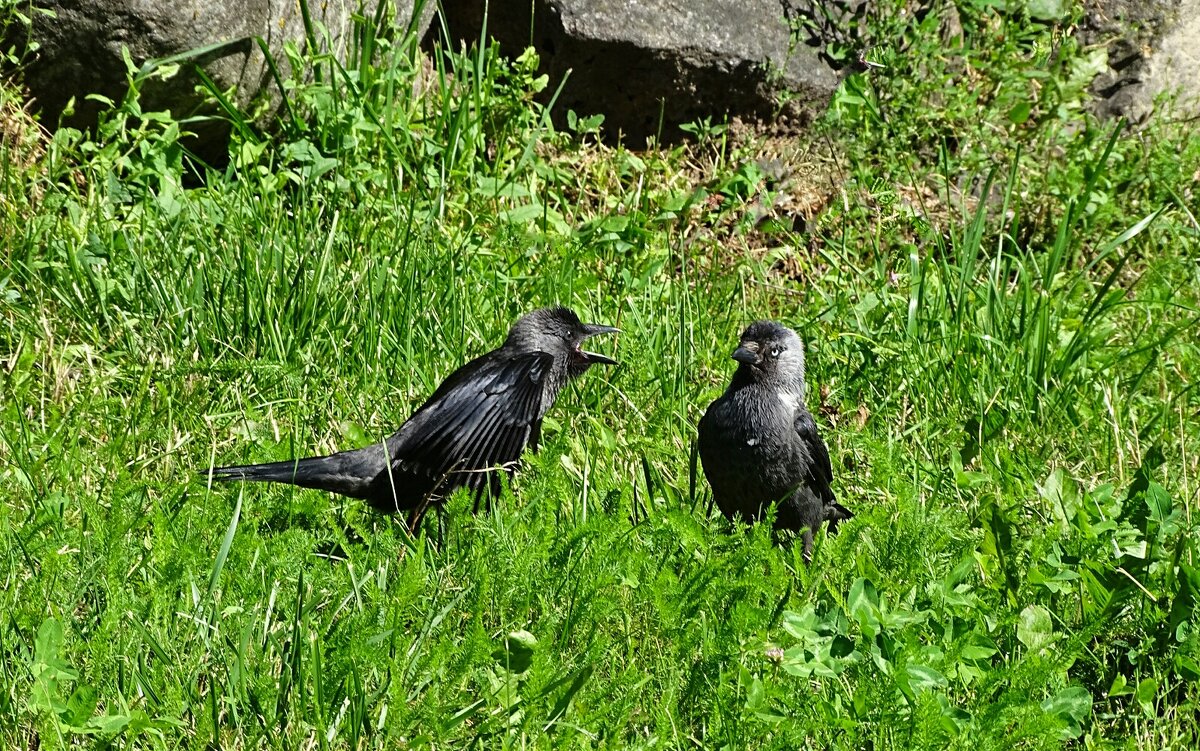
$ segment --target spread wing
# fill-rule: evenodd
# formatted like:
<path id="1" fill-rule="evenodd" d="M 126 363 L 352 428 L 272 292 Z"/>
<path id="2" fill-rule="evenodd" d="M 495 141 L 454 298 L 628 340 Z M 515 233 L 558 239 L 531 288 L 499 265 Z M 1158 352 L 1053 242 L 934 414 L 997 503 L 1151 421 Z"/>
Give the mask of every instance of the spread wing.
<path id="1" fill-rule="evenodd" d="M 808 484 L 826 506 L 834 504 L 835 498 L 831 488 L 833 477 L 831 463 L 827 447 L 817 431 L 817 427 L 811 413 L 804 409 L 799 409 L 794 422 L 796 431 L 804 443 L 812 460 L 809 471 Z"/>
<path id="2" fill-rule="evenodd" d="M 536 432 L 542 415 L 545 386 L 553 361 L 552 354 L 539 352 L 510 357 L 498 357 L 493 353 L 474 360 L 453 373 L 389 441 L 394 470 L 400 473 L 427 477 L 436 482 L 437 495 L 447 495 L 457 487 L 466 486 L 478 491 L 488 488 L 498 491 L 499 479 L 491 469 L 498 467 L 512 468 L 530 439 Z"/>

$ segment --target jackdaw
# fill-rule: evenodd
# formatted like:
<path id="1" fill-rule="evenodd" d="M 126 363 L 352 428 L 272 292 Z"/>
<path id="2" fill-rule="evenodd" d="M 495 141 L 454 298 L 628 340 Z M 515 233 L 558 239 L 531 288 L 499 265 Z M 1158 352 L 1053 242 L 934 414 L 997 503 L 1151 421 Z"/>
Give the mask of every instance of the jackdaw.
<path id="1" fill-rule="evenodd" d="M 451 374 L 419 409 L 383 443 L 325 456 L 262 464 L 211 468 L 212 479 L 278 482 L 337 493 L 363 500 L 382 512 L 409 512 L 408 526 L 414 533 L 429 505 L 437 506 L 456 489 L 466 486 L 474 495 L 476 512 L 482 499 L 497 497 L 501 484 L 498 470 L 513 471 L 526 445 L 536 449 L 543 418 L 568 380 L 582 375 L 593 364 L 616 365 L 615 359 L 581 349 L 582 342 L 594 335 L 619 331 L 609 326 L 582 323 L 573 310 L 561 307 L 535 310 L 516 321 L 502 347 L 474 359 Z"/>
<path id="2" fill-rule="evenodd" d="M 810 560 L 813 535 L 823 521 L 829 521 L 831 530 L 854 514 L 836 502 L 831 487 L 832 469 L 828 451 L 804 402 L 806 388 L 804 343 L 794 331 L 772 321 L 756 321 L 745 330 L 732 357 L 739 365 L 726 392 L 711 404 L 699 423 L 698 449 L 705 475 L 711 485 L 717 506 L 728 519 L 757 522 L 772 503 L 776 503 L 775 529 L 802 532 L 804 559 Z"/>

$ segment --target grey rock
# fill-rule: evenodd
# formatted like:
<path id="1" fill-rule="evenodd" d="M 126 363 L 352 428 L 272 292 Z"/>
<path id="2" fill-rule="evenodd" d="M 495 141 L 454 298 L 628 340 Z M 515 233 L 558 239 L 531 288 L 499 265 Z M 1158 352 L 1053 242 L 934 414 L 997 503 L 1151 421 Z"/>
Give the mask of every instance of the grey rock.
<path id="1" fill-rule="evenodd" d="M 1200 114 L 1200 0 L 1089 0 L 1086 17 L 1081 27 L 1081 37 L 1085 44 L 1106 46 L 1109 68 L 1095 79 L 1091 90 L 1097 98 L 1094 107 L 1098 114 L 1111 117 L 1122 116 L 1135 123 L 1144 122 L 1154 110 L 1156 96 L 1165 93 L 1174 94 L 1176 113 L 1185 117 Z"/>
<path id="2" fill-rule="evenodd" d="M 287 74 L 284 45 L 288 40 L 302 44 L 305 34 L 299 0 L 48 0 L 39 4 L 54 12 L 54 17 L 35 14 L 31 37 L 40 47 L 26 65 L 24 80 L 47 127 L 56 127 L 70 100 L 75 99 L 74 113 L 63 122 L 80 128 L 93 124 L 102 105 L 84 98 L 93 92 L 119 102 L 127 90 L 127 67 L 121 52 L 124 46 L 137 67 L 152 59 L 160 59 L 217 44 L 224 45 L 195 59 L 222 90 L 236 88 L 235 101 L 244 108 L 263 95 L 272 111 L 281 101 L 265 58 L 253 37 L 262 36 L 276 61 Z M 194 93 L 199 80 L 187 65 L 172 79 L 149 81 L 142 90 L 142 110 L 170 110 L 177 118 L 190 115 L 205 97 Z M 351 14 L 360 11 L 370 17 L 378 6 L 378 0 L 308 0 L 314 21 L 326 27 L 334 53 L 343 53 L 352 29 Z M 397 22 L 405 22 L 413 16 L 414 0 L 394 0 Z M 201 147 L 215 139 L 217 149 L 222 136 L 219 126 L 200 136 Z M 422 20 L 427 26 L 433 11 L 431 2 Z"/>
<path id="3" fill-rule="evenodd" d="M 715 122 L 729 116 L 771 121 L 800 128 L 825 109 L 840 79 L 833 66 L 820 56 L 821 43 L 802 29 L 817 29 L 820 15 L 810 3 L 787 0 L 490 0 L 487 33 L 499 43 L 502 53 L 515 56 L 530 45 L 540 54 L 543 72 L 549 74 L 551 94 L 566 75 L 567 79 L 553 113 L 560 118 L 569 108 L 581 115 L 603 113 L 608 134 L 619 132 L 635 142 L 660 133 L 668 138 L 678 134 L 678 125 L 711 117 Z M 483 26 L 485 0 L 466 0 L 444 4 L 445 23 L 455 44 L 478 42 Z"/>

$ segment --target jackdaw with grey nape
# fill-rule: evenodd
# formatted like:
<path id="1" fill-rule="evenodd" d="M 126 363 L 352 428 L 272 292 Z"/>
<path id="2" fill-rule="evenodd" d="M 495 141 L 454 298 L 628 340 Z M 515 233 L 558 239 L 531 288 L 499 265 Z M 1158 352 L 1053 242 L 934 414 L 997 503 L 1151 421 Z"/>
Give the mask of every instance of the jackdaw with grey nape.
<path id="1" fill-rule="evenodd" d="M 732 357 L 739 365 L 726 392 L 710 405 L 699 424 L 698 448 L 705 476 L 711 485 L 717 506 L 729 520 L 740 519 L 748 523 L 759 521 L 770 505 L 776 503 L 775 530 L 789 530 L 802 534 L 804 560 L 810 560 L 814 533 L 825 520 L 833 531 L 838 523 L 854 515 L 836 501 L 830 486 L 833 478 L 829 453 L 804 402 L 806 389 L 804 343 L 793 330 L 771 321 L 756 321 L 745 330 Z"/>
<path id="2" fill-rule="evenodd" d="M 496 498 L 502 484 L 497 470 L 513 471 L 526 445 L 536 449 L 543 418 L 568 380 L 583 374 L 593 364 L 617 364 L 612 358 L 582 350 L 581 343 L 591 336 L 619 331 L 609 326 L 582 323 L 572 310 L 562 307 L 536 310 L 517 320 L 502 346 L 467 363 L 451 374 L 422 406 L 390 437 L 378 444 L 325 456 L 253 465 L 217 467 L 205 473 L 214 479 L 277 482 L 336 493 L 363 500 L 382 512 L 409 512 L 409 526 L 414 532 L 429 506 L 437 506 L 457 488 L 466 487 L 474 493 L 476 511 L 484 498 Z"/>

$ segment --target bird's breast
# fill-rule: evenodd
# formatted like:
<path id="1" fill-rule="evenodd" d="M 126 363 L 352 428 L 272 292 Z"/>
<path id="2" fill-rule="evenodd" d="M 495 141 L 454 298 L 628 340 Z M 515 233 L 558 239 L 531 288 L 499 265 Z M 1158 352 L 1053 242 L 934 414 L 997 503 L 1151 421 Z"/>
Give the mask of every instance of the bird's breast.
<path id="1" fill-rule="evenodd" d="M 793 423 L 798 396 L 769 389 L 745 389 L 727 395 L 712 406 L 706 419 L 708 423 L 705 437 L 714 453 L 718 452 L 743 456 L 742 460 L 769 464 L 789 461 L 795 442 L 789 439 L 794 435 Z"/>
<path id="2" fill-rule="evenodd" d="M 539 420 L 547 413 L 554 403 L 559 393 L 566 384 L 568 376 L 565 366 L 560 367 L 556 361 L 554 368 L 546 374 L 542 384 L 542 397 L 537 416 Z"/>

